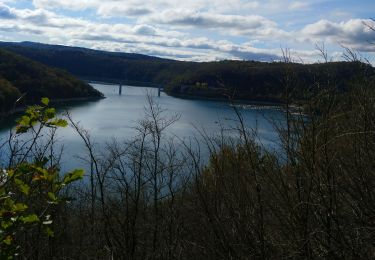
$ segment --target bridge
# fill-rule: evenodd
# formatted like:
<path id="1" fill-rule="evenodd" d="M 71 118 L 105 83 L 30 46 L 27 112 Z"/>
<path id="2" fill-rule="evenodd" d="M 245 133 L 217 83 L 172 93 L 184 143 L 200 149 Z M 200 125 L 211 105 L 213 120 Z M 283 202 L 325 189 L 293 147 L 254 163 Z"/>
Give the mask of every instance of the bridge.
<path id="1" fill-rule="evenodd" d="M 158 97 L 160 97 L 162 91 L 163 93 L 164 89 L 161 85 L 148 82 L 134 81 L 130 81 L 126 80 L 120 81 L 118 79 L 114 79 L 106 78 L 105 79 L 93 80 L 82 79 L 90 83 L 95 83 L 99 84 L 112 85 L 118 86 L 118 94 L 121 95 L 123 94 L 123 87 L 124 85 L 133 86 L 148 87 L 153 88 L 157 88 L 158 90 Z"/>
<path id="2" fill-rule="evenodd" d="M 158 88 L 158 97 L 162 96 L 161 95 L 161 92 L 164 91 L 164 88 L 160 86 L 156 87 Z M 123 85 L 122 83 L 117 84 L 119 85 L 119 93 L 118 91 L 119 95 L 122 95 L 122 91 Z M 155 87 L 154 87 L 152 88 L 157 88 Z"/>

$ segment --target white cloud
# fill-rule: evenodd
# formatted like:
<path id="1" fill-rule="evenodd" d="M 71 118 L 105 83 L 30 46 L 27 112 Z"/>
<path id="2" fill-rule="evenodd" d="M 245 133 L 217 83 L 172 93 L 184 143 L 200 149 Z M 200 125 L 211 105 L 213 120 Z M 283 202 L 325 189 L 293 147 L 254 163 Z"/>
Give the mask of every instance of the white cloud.
<path id="1" fill-rule="evenodd" d="M 297 10 L 308 9 L 310 7 L 310 3 L 306 2 L 294 1 L 296 2 L 294 2 L 289 5 L 289 9 L 293 10 Z"/>
<path id="2" fill-rule="evenodd" d="M 177 58 L 187 60 L 214 60 L 222 58 L 243 59 L 251 57 L 255 59 L 270 60 L 277 58 L 274 52 L 270 53 L 266 50 L 259 50 L 255 48 L 246 47 L 227 41 L 215 41 L 205 37 L 193 37 L 174 31 L 166 31 L 147 24 L 140 24 L 136 25 L 96 23 L 81 19 L 64 17 L 57 15 L 52 12 L 39 9 L 33 10 L 26 9 L 24 10 L 13 10 L 13 13 L 16 18 L 12 20 L 13 25 L 9 27 L 9 21 L 0 21 L 0 30 L 31 34 L 42 35 L 56 43 L 62 44 L 73 39 L 77 41 L 84 42 L 86 47 L 105 47 L 116 46 L 117 51 L 122 46 L 132 46 L 132 50 L 148 54 L 161 55 L 164 57 Z M 229 23 L 236 24 L 239 18 L 235 16 L 235 19 L 222 21 L 220 25 L 229 28 Z M 256 20 L 252 18 L 247 20 L 249 23 L 253 23 L 252 27 L 258 27 Z M 210 26 L 208 22 L 213 21 L 209 19 L 206 26 Z"/>
<path id="3" fill-rule="evenodd" d="M 33 0 L 32 2 L 36 8 L 49 9 L 53 9 L 60 8 L 72 10 L 83 10 L 92 8 L 96 8 L 101 1 L 104 5 L 104 1 L 88 0 L 37 0 Z"/>
<path id="4" fill-rule="evenodd" d="M 309 62 L 317 59 L 318 53 L 313 49 L 315 42 L 325 41 L 332 46 L 336 46 L 334 50 L 338 53 L 337 46 L 343 45 L 364 51 L 375 52 L 374 46 L 367 41 L 375 41 L 374 34 L 362 22 L 372 22 L 371 20 L 355 19 L 340 21 L 320 20 L 305 24 L 296 23 L 292 30 L 286 30 L 277 18 L 278 12 L 303 12 L 311 8 L 317 3 L 330 0 L 291 1 L 287 0 L 268 0 L 262 1 L 240 0 L 187 0 L 183 1 L 167 0 L 155 0 L 146 2 L 138 0 L 33 0 L 35 8 L 27 9 L 14 8 L 0 0 L 0 31 L 20 35 L 26 40 L 30 37 L 37 35 L 49 42 L 76 45 L 93 48 L 117 51 L 138 52 L 151 55 L 188 60 L 249 59 L 270 61 L 281 57 L 280 45 L 291 47 L 293 56 Z M 90 15 L 80 18 L 76 14 L 71 16 L 67 10 L 91 10 Z M 91 16 L 94 12 L 99 15 L 94 18 Z M 61 8 L 67 9 L 61 13 Z"/>
<path id="5" fill-rule="evenodd" d="M 155 27 L 146 24 L 142 24 L 140 25 L 136 25 L 133 29 L 133 30 L 135 34 L 146 35 L 156 35 L 157 33 L 157 31 Z"/>
<path id="6" fill-rule="evenodd" d="M 13 11 L 14 10 L 12 10 L 7 6 L 0 2 L 0 19 L 15 19 L 16 17 L 16 16 Z"/>
<path id="7" fill-rule="evenodd" d="M 147 16 L 140 19 L 139 21 L 142 22 L 162 25 L 174 28 L 183 29 L 211 30 L 223 35 L 232 35 L 252 37 L 254 39 L 261 39 L 265 37 L 278 38 L 280 39 L 286 36 L 288 33 L 280 29 L 274 21 L 258 15 L 226 15 L 204 12 L 195 12 L 178 9 L 179 10 L 170 10 L 157 14 Z"/>
<path id="8" fill-rule="evenodd" d="M 276 23 L 272 21 L 261 16 L 255 15 L 242 16 L 238 15 L 225 15 L 210 13 L 196 12 L 188 11 L 180 9 L 181 10 L 171 10 L 167 11 L 144 18 L 145 22 L 146 21 L 157 23 L 181 26 L 189 26 L 203 28 L 211 28 L 220 29 L 227 28 L 250 29 L 256 29 L 264 27 L 275 27 Z"/>
<path id="9" fill-rule="evenodd" d="M 153 12 L 152 9 L 149 8 L 145 6 L 140 5 L 138 6 L 130 6 L 120 5 L 112 3 L 112 4 L 103 5 L 99 6 L 97 10 L 97 14 L 104 17 L 123 16 L 138 16 L 145 15 L 149 14 Z"/>
<path id="10" fill-rule="evenodd" d="M 307 40 L 312 42 L 324 39 L 325 41 L 342 45 L 356 49 L 360 51 L 368 51 L 375 52 L 375 46 L 368 42 L 375 42 L 375 32 L 368 27 L 368 25 L 375 27 L 375 22 L 369 19 L 351 19 L 345 22 L 341 22 L 337 23 L 326 20 L 321 20 L 315 23 L 308 25 L 303 28 L 301 32 L 303 36 Z"/>
<path id="11" fill-rule="evenodd" d="M 152 13 L 157 14 L 169 10 L 186 10 L 194 12 L 210 12 L 220 14 L 239 14 L 244 15 L 264 13 L 265 14 L 278 14 L 292 11 L 296 9 L 302 10 L 307 8 L 313 3 L 325 2 L 330 0 L 307 0 L 303 1 L 277 0 L 264 0 L 260 1 L 248 0 L 188 0 L 181 1 L 171 0 L 154 0 L 150 1 L 138 0 L 64 0 L 32 0 L 33 4 L 38 8 L 53 10 L 54 9 L 81 10 L 86 10 L 90 9 L 94 11 L 99 15 L 105 17 L 123 17 L 128 16 L 133 17 L 138 16 L 146 16 Z"/>

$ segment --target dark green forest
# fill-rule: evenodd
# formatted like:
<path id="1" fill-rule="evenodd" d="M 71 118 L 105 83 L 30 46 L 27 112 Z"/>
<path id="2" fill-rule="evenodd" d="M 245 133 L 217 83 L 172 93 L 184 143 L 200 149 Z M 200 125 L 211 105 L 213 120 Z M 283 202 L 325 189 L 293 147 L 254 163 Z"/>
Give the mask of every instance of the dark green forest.
<path id="1" fill-rule="evenodd" d="M 309 64 L 305 65 L 296 63 L 290 64 L 283 62 L 231 61 L 205 62 L 187 62 L 163 59 L 139 54 L 119 53 L 100 51 L 82 48 L 40 44 L 28 42 L 20 43 L 3 43 L 0 46 L 12 51 L 50 66 L 63 69 L 77 76 L 85 79 L 145 86 L 163 86 L 168 94 L 180 97 L 218 98 L 225 99 L 231 98 L 252 101 L 282 102 L 284 74 L 288 72 L 293 78 L 295 89 L 293 93 L 295 100 L 303 101 L 309 99 L 309 90 L 316 87 L 316 82 L 323 80 L 335 81 L 338 90 L 345 91 L 359 77 L 364 76 L 373 78 L 375 74 L 374 69 L 369 65 L 358 62 L 333 62 L 317 64 Z M 330 71 L 329 76 L 325 71 Z"/>
<path id="2" fill-rule="evenodd" d="M 16 105 L 37 103 L 41 97 L 47 96 L 52 99 L 60 99 L 83 98 L 89 97 L 98 98 L 103 96 L 88 84 L 76 78 L 69 73 L 62 70 L 48 67 L 42 64 L 19 55 L 0 49 L 0 112 L 3 113 L 8 111 L 14 107 L 17 99 L 22 98 Z"/>

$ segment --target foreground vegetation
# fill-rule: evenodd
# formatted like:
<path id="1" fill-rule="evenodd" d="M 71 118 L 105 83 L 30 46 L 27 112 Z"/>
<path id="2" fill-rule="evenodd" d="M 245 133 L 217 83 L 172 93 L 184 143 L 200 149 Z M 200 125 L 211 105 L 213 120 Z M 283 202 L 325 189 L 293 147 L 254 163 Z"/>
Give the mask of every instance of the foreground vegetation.
<path id="1" fill-rule="evenodd" d="M 76 170 L 64 175 L 59 172 L 58 161 L 54 156 L 53 149 L 54 136 L 58 127 L 67 127 L 67 121 L 56 117 L 55 109 L 48 106 L 50 101 L 46 98 L 42 98 L 41 105 L 36 105 L 28 108 L 23 116 L 19 119 L 14 133 L 9 137 L 9 142 L 2 143 L 1 148 L 8 144 L 9 157 L 6 163 L 3 154 L 2 170 L 0 174 L 0 259 L 13 259 L 19 256 L 23 258 L 32 258 L 36 255 L 32 251 L 34 246 L 30 241 L 42 243 L 55 235 L 51 227 L 54 220 L 54 209 L 60 204 L 70 200 L 63 196 L 61 191 L 74 181 L 82 178 L 84 170 Z M 41 145 L 42 136 L 46 131 L 51 135 L 48 143 Z M 34 249 L 38 251 L 39 247 Z M 29 135 L 24 136 L 27 132 Z"/>
<path id="2" fill-rule="evenodd" d="M 167 118 L 160 107 L 149 97 L 145 117 L 139 122 L 134 140 L 108 143 L 104 150 L 95 145 L 89 134 L 67 114 L 67 119 L 80 136 L 87 149 L 87 160 L 90 171 L 86 173 L 85 181 L 75 187 L 63 190 L 64 195 L 76 198 L 68 204 L 61 203 L 53 208 L 53 222 L 50 226 L 55 236 L 42 239 L 38 229 L 32 229 L 25 234 L 25 239 L 17 240 L 22 256 L 37 259 L 273 259 L 304 259 L 335 258 L 373 259 L 375 250 L 375 168 L 375 102 L 374 81 L 366 75 L 368 66 L 363 66 L 356 80 L 343 93 L 337 85 L 338 80 L 327 65 L 326 76 L 308 90 L 309 100 L 305 104 L 303 113 L 297 114 L 290 109 L 297 86 L 294 80 L 294 64 L 286 63 L 289 72 L 284 75 L 283 87 L 285 110 L 285 122 L 274 122 L 280 135 L 281 147 L 277 152 L 267 151 L 257 140 L 256 129 L 247 129 L 239 110 L 235 110 L 239 116 L 235 128 L 237 136 L 229 135 L 223 130 L 222 135 L 212 137 L 202 131 L 201 136 L 188 142 L 167 136 L 165 130 L 177 120 L 178 116 Z M 28 161 L 33 162 L 40 151 L 49 151 L 51 158 L 60 158 L 49 141 L 40 143 L 31 151 Z M 211 155 L 208 163 L 202 156 L 203 150 L 208 150 Z M 15 144 L 15 139 L 11 139 L 10 144 Z M 38 205 L 42 200 L 32 202 Z"/>

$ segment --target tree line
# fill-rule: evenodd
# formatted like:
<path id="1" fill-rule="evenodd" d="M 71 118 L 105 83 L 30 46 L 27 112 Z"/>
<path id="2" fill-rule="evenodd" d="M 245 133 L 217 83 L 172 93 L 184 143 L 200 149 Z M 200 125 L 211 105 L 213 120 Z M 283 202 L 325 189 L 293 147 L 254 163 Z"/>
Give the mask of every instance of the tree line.
<path id="1" fill-rule="evenodd" d="M 91 80 L 140 85 L 162 85 L 168 94 L 181 97 L 229 98 L 251 101 L 283 102 L 283 80 L 287 69 L 292 70 L 295 76 L 295 100 L 304 101 L 309 99 L 310 88 L 314 88 L 315 83 L 321 81 L 328 81 L 330 76 L 336 80 L 335 84 L 340 91 L 345 91 L 355 81 L 359 74 L 364 72 L 363 67 L 367 65 L 366 76 L 373 79 L 375 74 L 372 66 L 358 61 L 346 62 L 326 62 L 313 64 L 287 63 L 280 61 L 261 62 L 255 61 L 233 61 L 229 60 L 210 62 L 187 62 L 172 60 L 137 54 L 109 52 L 73 47 L 49 45 L 34 43 L 0 43 L 2 47 L 52 67 L 63 69 L 78 77 Z M 331 75 L 325 74 L 327 70 L 331 71 Z"/>
<path id="2" fill-rule="evenodd" d="M 0 113 L 5 113 L 15 108 L 16 105 L 34 104 L 38 102 L 41 97 L 47 96 L 52 99 L 82 98 L 89 97 L 98 98 L 103 96 L 88 84 L 78 79 L 65 71 L 48 67 L 42 64 L 24 57 L 5 50 L 0 49 Z"/>

